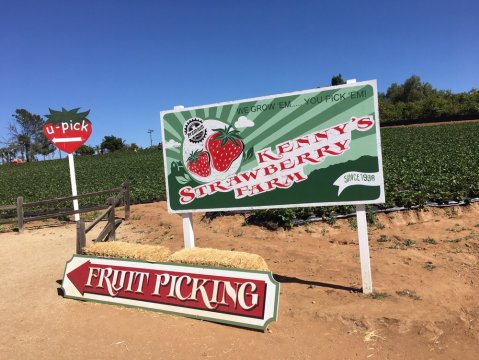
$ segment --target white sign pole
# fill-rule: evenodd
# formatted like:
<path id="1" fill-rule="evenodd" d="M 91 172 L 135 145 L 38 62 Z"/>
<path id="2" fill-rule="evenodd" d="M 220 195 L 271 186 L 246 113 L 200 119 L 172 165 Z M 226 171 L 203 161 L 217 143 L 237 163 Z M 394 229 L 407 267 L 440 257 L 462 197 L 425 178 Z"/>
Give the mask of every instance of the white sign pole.
<path id="1" fill-rule="evenodd" d="M 183 229 L 184 239 L 184 247 L 187 248 L 193 248 L 195 247 L 195 243 L 194 234 L 193 228 L 192 213 L 183 213 L 182 216 Z"/>
<path id="2" fill-rule="evenodd" d="M 372 281 L 370 261 L 369 246 L 368 239 L 367 220 L 366 216 L 365 205 L 361 204 L 356 206 L 357 227 L 359 243 L 360 258 L 362 279 L 362 285 L 363 293 L 368 294 L 373 293 L 372 285 Z M 356 83 L 356 79 L 350 79 L 345 83 L 352 84 Z"/>
<path id="3" fill-rule="evenodd" d="M 75 171 L 73 154 L 68 154 L 69 164 L 70 175 L 72 192 L 72 196 L 77 196 L 77 189 Z M 79 210 L 79 206 L 78 201 L 76 198 L 74 201 L 73 199 L 73 207 L 75 211 Z M 74 218 L 76 222 L 80 220 L 80 215 L 78 214 L 74 214 Z"/>
<path id="4" fill-rule="evenodd" d="M 195 243 L 193 227 L 192 213 L 182 213 L 183 235 L 184 233 L 184 247 L 187 248 L 193 248 L 195 247 Z M 174 106 L 174 110 L 184 109 L 184 106 L 180 105 L 178 106 Z"/>
<path id="5" fill-rule="evenodd" d="M 373 293 L 372 285 L 372 281 L 369 250 L 368 237 L 367 223 L 365 205 L 361 204 L 356 206 L 357 227 L 359 242 L 360 259 L 361 267 L 362 281 L 362 285 L 363 293 L 368 294 Z"/>

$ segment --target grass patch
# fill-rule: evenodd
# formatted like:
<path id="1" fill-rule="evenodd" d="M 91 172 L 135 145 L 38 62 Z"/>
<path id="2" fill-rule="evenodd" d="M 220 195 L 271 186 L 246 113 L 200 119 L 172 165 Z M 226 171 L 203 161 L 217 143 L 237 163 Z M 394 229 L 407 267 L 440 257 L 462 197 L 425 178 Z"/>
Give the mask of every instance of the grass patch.
<path id="1" fill-rule="evenodd" d="M 380 223 L 376 223 L 375 225 L 376 229 L 377 229 L 381 230 L 385 228 L 385 225 L 384 225 Z"/>
<path id="2" fill-rule="evenodd" d="M 390 295 L 385 292 L 374 292 L 368 296 L 372 297 L 371 298 L 376 300 L 381 299 L 387 298 Z"/>
<path id="3" fill-rule="evenodd" d="M 423 242 L 428 244 L 435 245 L 437 244 L 437 241 L 434 239 L 430 237 L 425 238 L 427 239 L 423 239 Z"/>
<path id="4" fill-rule="evenodd" d="M 445 230 L 452 232 L 461 232 L 466 230 L 468 229 L 457 224 L 454 227 L 448 228 Z"/>
<path id="5" fill-rule="evenodd" d="M 406 239 L 403 243 L 405 247 L 414 247 L 416 243 L 414 243 L 416 242 L 410 239 Z"/>
<path id="6" fill-rule="evenodd" d="M 379 239 L 377 241 L 382 243 L 386 242 L 390 242 L 391 241 L 391 237 L 390 239 L 387 235 L 382 234 L 384 235 L 380 235 Z"/>
<path id="7" fill-rule="evenodd" d="M 421 299 L 414 291 L 406 289 L 400 291 L 396 291 L 396 294 L 403 297 L 407 297 L 413 300 L 421 300 Z"/>
<path id="8" fill-rule="evenodd" d="M 432 270 L 437 267 L 430 261 L 427 261 L 423 267 L 425 267 L 423 268 L 429 271 L 433 271 Z"/>
<path id="9" fill-rule="evenodd" d="M 351 217 L 347 219 L 349 225 L 352 230 L 357 230 L 357 219 L 353 217 Z"/>

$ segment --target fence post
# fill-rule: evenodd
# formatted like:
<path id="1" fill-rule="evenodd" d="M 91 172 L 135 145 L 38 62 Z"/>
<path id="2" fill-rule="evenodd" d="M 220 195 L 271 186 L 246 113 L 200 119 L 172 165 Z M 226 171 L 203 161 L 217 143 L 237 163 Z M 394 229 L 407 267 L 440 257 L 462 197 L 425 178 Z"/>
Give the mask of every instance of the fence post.
<path id="1" fill-rule="evenodd" d="M 19 232 L 23 232 L 24 228 L 24 220 L 23 201 L 23 197 L 19 196 L 21 197 L 17 197 L 17 214 L 18 230 Z"/>
<path id="2" fill-rule="evenodd" d="M 110 211 L 109 212 L 108 222 L 110 227 L 111 225 L 111 229 L 108 235 L 108 240 L 115 240 L 116 236 L 115 235 L 116 228 L 115 223 L 115 205 L 116 207 L 115 198 L 113 197 L 108 200 L 111 207 Z"/>
<path id="3" fill-rule="evenodd" d="M 124 208 L 125 220 L 129 220 L 130 216 L 130 189 L 129 182 L 125 182 L 123 185 L 124 191 Z"/>
<path id="4" fill-rule="evenodd" d="M 86 243 L 85 224 L 83 220 L 79 220 L 76 225 L 77 229 L 77 237 L 76 250 L 76 254 L 81 254 L 82 252 L 82 248 L 85 247 Z"/>

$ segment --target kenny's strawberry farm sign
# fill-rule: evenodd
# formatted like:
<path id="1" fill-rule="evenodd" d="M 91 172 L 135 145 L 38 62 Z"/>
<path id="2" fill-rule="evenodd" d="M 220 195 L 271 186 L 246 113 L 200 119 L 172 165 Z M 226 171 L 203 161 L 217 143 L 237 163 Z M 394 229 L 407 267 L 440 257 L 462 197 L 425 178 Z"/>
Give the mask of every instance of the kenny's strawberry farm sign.
<path id="1" fill-rule="evenodd" d="M 103 258 L 75 255 L 66 265 L 62 286 L 65 297 L 69 298 L 138 307 L 213 321 L 264 330 L 271 321 L 276 320 L 279 295 L 279 285 L 273 278 L 270 272 L 237 270 L 218 268 L 197 267 L 167 263 L 156 263 Z"/>
<path id="2" fill-rule="evenodd" d="M 71 154 L 87 141 L 91 134 L 92 130 L 91 122 L 85 117 L 89 115 L 89 111 L 78 113 L 79 108 L 68 111 L 62 107 L 62 111 L 57 111 L 49 109 L 50 114 L 46 116 L 48 120 L 43 127 L 43 131 L 46 137 L 59 149 L 69 154 Z"/>
<path id="3" fill-rule="evenodd" d="M 169 210 L 175 212 L 269 208 L 379 203 L 384 202 L 384 190 L 380 142 L 376 80 L 358 83 L 210 105 L 162 112 L 163 143 Z"/>

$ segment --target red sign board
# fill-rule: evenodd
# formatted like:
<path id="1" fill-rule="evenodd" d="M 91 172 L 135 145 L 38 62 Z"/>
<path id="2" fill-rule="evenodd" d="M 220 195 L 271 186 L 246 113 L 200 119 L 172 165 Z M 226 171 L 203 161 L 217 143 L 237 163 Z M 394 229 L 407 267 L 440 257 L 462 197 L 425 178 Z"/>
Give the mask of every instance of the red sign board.
<path id="1" fill-rule="evenodd" d="M 272 277 L 270 272 L 264 272 L 198 267 L 165 263 L 154 263 L 82 256 L 76 255 L 67 263 L 63 283 L 65 297 L 86 300 L 106 302 L 139 307 L 219 322 L 232 324 L 264 330 L 270 321 L 276 320 L 279 289 L 279 285 Z"/>
<path id="2" fill-rule="evenodd" d="M 91 134 L 92 130 L 92 126 L 90 121 L 86 117 L 89 113 L 89 111 L 81 113 L 78 113 L 78 109 L 57 111 L 50 109 L 50 115 L 47 115 L 48 120 L 43 127 L 43 132 L 48 139 L 59 149 L 67 153 L 71 154 L 87 141 Z"/>

